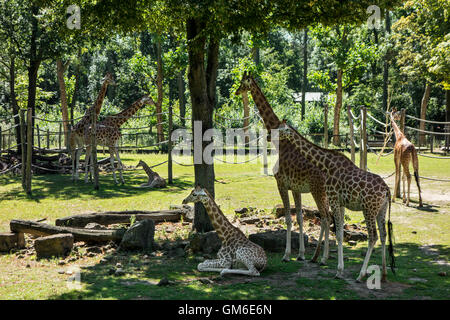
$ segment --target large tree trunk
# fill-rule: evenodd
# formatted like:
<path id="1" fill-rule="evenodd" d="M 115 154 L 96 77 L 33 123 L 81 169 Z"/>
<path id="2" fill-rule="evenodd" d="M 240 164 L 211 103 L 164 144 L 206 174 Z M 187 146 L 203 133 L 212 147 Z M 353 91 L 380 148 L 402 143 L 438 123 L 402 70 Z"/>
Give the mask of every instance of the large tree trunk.
<path id="1" fill-rule="evenodd" d="M 57 65 L 57 75 L 60 93 L 61 101 L 61 106 L 63 126 L 64 132 L 65 146 L 68 146 L 68 128 L 69 120 L 68 109 L 68 105 L 66 89 L 64 77 L 64 73 L 67 67 L 67 64 L 63 64 L 62 60 L 58 59 L 56 63 Z"/>
<path id="2" fill-rule="evenodd" d="M 450 90 L 446 90 L 445 92 L 446 106 L 446 122 L 450 122 Z M 450 135 L 446 135 L 445 138 L 446 139 L 445 148 L 446 152 L 449 152 L 450 150 Z M 446 128 L 445 132 L 450 133 L 450 125 L 446 124 L 445 127 Z"/>
<path id="3" fill-rule="evenodd" d="M 336 98 L 336 102 L 334 112 L 334 116 L 333 137 L 333 144 L 337 146 L 338 145 L 340 144 L 339 129 L 340 113 L 342 105 L 342 83 L 343 71 L 344 70 L 340 69 L 337 72 L 337 79 Z"/>
<path id="4" fill-rule="evenodd" d="M 156 105 L 157 121 L 157 141 L 160 142 L 164 141 L 164 135 L 162 123 L 162 113 L 163 91 L 163 75 L 162 56 L 161 41 L 158 35 L 155 45 L 156 49 L 157 61 L 157 75 L 156 79 L 157 85 L 157 91 L 158 93 Z"/>
<path id="5" fill-rule="evenodd" d="M 308 34 L 308 30 L 309 29 L 305 28 L 304 33 L 303 55 L 303 74 L 302 95 L 302 99 L 301 116 L 301 120 L 303 120 L 305 115 L 306 106 L 306 102 L 305 97 L 306 99 L 307 81 L 307 64 L 308 66 L 307 58 L 308 46 L 307 48 Z"/>
<path id="6" fill-rule="evenodd" d="M 201 132 L 194 131 L 194 161 L 195 183 L 207 189 L 214 198 L 214 165 L 203 162 L 203 151 L 210 142 L 204 142 L 202 137 L 204 132 L 213 127 L 213 112 L 215 101 L 218 60 L 219 43 L 215 40 L 210 40 L 208 49 L 207 66 L 205 71 L 206 38 L 202 33 L 205 27 L 203 22 L 196 19 L 188 19 L 186 24 L 187 34 L 189 65 L 188 78 L 192 107 L 192 127 L 195 127 L 194 123 L 199 122 L 202 126 Z M 196 202 L 195 209 L 194 229 L 199 232 L 205 232 L 214 229 L 202 204 Z"/>
<path id="7" fill-rule="evenodd" d="M 425 87 L 425 91 L 421 102 L 420 119 L 425 120 L 426 118 L 426 113 L 430 95 L 431 89 L 431 84 L 427 82 Z M 419 145 L 421 146 L 425 145 L 425 134 L 421 132 L 420 131 L 419 138 Z M 425 130 L 425 123 L 424 121 L 420 121 L 420 127 L 419 125 L 420 130 Z"/>

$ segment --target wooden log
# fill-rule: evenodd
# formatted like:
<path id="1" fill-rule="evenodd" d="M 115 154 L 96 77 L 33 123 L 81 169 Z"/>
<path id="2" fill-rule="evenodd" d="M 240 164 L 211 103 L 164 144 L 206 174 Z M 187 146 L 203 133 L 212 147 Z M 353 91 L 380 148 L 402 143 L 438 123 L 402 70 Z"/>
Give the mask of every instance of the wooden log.
<path id="1" fill-rule="evenodd" d="M 180 220 L 182 212 L 181 210 L 172 210 L 150 211 L 141 211 L 137 210 L 135 211 L 107 212 L 82 214 L 56 219 L 55 223 L 57 226 L 76 227 L 81 228 L 90 223 L 97 223 L 103 225 L 109 225 L 119 223 L 129 223 L 132 216 L 135 215 L 137 221 L 147 219 L 153 220 L 155 223 L 167 221 L 168 222 L 175 222 Z"/>
<path id="2" fill-rule="evenodd" d="M 1 233 L 0 234 L 0 252 L 7 252 L 12 249 L 14 248 L 18 248 L 20 249 L 25 248 L 25 244 L 24 235 L 23 233 L 3 232 Z"/>
<path id="3" fill-rule="evenodd" d="M 107 230 L 97 230 L 73 228 L 54 226 L 47 224 L 24 220 L 11 220 L 10 225 L 10 231 L 18 233 L 27 233 L 39 236 L 46 236 L 61 233 L 69 233 L 73 235 L 75 242 L 79 241 L 99 243 L 111 241 L 120 242 L 126 230 L 125 229 Z"/>

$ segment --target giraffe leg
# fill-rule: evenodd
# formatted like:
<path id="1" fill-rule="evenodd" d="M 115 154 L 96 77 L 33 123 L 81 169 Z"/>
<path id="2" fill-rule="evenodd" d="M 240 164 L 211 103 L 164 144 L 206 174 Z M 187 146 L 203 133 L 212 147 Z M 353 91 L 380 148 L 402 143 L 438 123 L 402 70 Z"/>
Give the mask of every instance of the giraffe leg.
<path id="1" fill-rule="evenodd" d="M 112 169 L 113 174 L 113 178 L 116 185 L 118 183 L 116 177 L 114 161 L 114 152 L 111 147 L 110 150 L 110 162 Z"/>
<path id="2" fill-rule="evenodd" d="M 320 254 L 320 250 L 323 237 L 325 226 L 322 220 L 321 221 L 321 227 L 318 242 L 313 256 L 310 261 L 314 263 L 316 263 L 318 258 Z"/>
<path id="3" fill-rule="evenodd" d="M 379 212 L 374 212 L 363 210 L 367 226 L 369 242 L 368 245 L 368 249 L 359 275 L 357 279 L 356 280 L 357 282 L 361 282 L 364 277 L 366 276 L 368 264 L 374 247 L 378 237 L 377 235 L 376 224 L 376 217 L 378 213 Z"/>
<path id="4" fill-rule="evenodd" d="M 225 269 L 231 268 L 232 264 L 232 260 L 222 259 L 214 259 L 210 260 L 206 260 L 201 263 L 197 266 L 198 271 L 203 272 L 220 272 Z"/>
<path id="5" fill-rule="evenodd" d="M 77 159 L 78 149 L 76 145 L 74 147 L 73 145 L 72 156 L 72 180 L 74 181 L 78 179 L 78 177 L 77 170 L 78 172 L 77 163 Z"/>
<path id="6" fill-rule="evenodd" d="M 385 201 L 382 206 L 378 214 L 377 219 L 377 223 L 380 235 L 381 246 L 382 252 L 382 281 L 386 281 L 387 279 L 386 257 L 386 235 L 387 235 L 386 231 L 385 220 L 387 207 L 389 199 L 386 197 Z"/>
<path id="7" fill-rule="evenodd" d="M 281 196 L 284 207 L 285 213 L 285 219 L 287 227 L 286 240 L 286 246 L 285 253 L 282 259 L 282 261 L 286 262 L 290 261 L 291 245 L 291 232 L 292 224 L 290 212 L 290 207 L 288 189 L 283 187 L 278 182 L 278 187 L 280 195 Z"/>
<path id="8" fill-rule="evenodd" d="M 124 182 L 123 173 L 123 165 L 120 158 L 118 146 L 116 146 L 115 151 L 118 162 L 119 173 L 121 182 L 122 184 L 126 183 Z"/>
<path id="9" fill-rule="evenodd" d="M 345 208 L 340 206 L 337 200 L 330 199 L 330 206 L 333 212 L 335 218 L 336 232 L 336 238 L 338 245 L 338 263 L 337 272 L 335 277 L 338 278 L 343 279 L 344 266 L 343 253 L 343 230 L 344 224 Z"/>
<path id="10" fill-rule="evenodd" d="M 296 214 L 297 222 L 299 225 L 299 252 L 297 258 L 298 261 L 302 261 L 305 260 L 305 248 L 303 232 L 303 215 L 302 208 L 301 193 L 299 192 L 293 192 L 293 196 L 295 204 L 296 210 Z"/>
<path id="11" fill-rule="evenodd" d="M 89 165 L 91 158 L 91 149 L 90 147 L 86 147 L 85 164 L 85 183 L 88 183 L 89 169 Z M 93 167 L 92 164 L 91 167 Z"/>
<path id="12" fill-rule="evenodd" d="M 76 154 L 75 159 L 76 157 L 75 164 L 75 180 L 78 180 L 79 178 L 79 174 L 78 170 L 80 166 L 79 167 L 79 162 L 81 154 L 81 148 L 79 145 L 76 150 Z"/>
<path id="13" fill-rule="evenodd" d="M 311 189 L 311 193 L 315 201 L 317 206 L 320 213 L 321 221 L 321 229 L 317 246 L 311 262 L 316 262 L 318 257 L 320 253 L 320 249 L 322 244 L 322 238 L 325 234 L 325 238 L 324 240 L 325 244 L 325 248 L 323 253 L 323 257 L 320 264 L 323 266 L 328 258 L 329 250 L 329 226 L 328 213 L 329 207 L 324 185 L 321 185 L 310 181 Z"/>
<path id="14" fill-rule="evenodd" d="M 241 263 L 245 265 L 246 266 L 248 270 L 242 269 L 236 269 L 226 268 L 221 271 L 221 276 L 224 276 L 226 274 L 237 274 L 253 276 L 259 276 L 260 274 L 256 267 L 255 266 L 254 261 L 249 256 L 249 250 L 244 248 L 240 248 L 236 250 L 236 261 Z"/>
<path id="15" fill-rule="evenodd" d="M 322 222 L 321 223 L 321 229 L 323 223 L 325 226 L 325 237 L 324 242 L 325 240 L 323 256 L 321 261 L 320 264 L 321 265 L 326 265 L 327 260 L 329 256 L 329 233 L 330 223 L 328 219 L 326 219 Z"/>

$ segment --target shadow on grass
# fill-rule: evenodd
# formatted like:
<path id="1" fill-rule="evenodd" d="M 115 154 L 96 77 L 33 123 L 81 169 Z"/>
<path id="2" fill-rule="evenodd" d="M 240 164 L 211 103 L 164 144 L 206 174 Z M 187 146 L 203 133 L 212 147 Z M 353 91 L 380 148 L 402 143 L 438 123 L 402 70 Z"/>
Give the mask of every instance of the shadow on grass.
<path id="1" fill-rule="evenodd" d="M 443 265 L 441 260 L 449 256 L 450 248 L 445 246 L 432 246 L 436 254 L 427 253 L 415 243 L 402 243 L 395 246 L 397 265 L 396 276 L 388 269 L 388 281 L 381 290 L 368 290 L 365 283 L 359 284 L 355 282 L 361 266 L 367 246 L 352 248 L 345 246 L 345 279 L 334 279 L 337 263 L 335 250 L 331 251 L 331 258 L 326 266 L 320 266 L 307 262 L 292 261 L 288 263 L 281 262 L 282 253 L 268 253 L 268 265 L 259 278 L 235 275 L 228 275 L 224 278 L 218 277 L 218 273 L 201 273 L 197 271 L 198 261 L 193 257 L 184 258 L 150 257 L 146 263 L 143 258 L 144 253 L 117 253 L 108 257 L 107 263 L 99 263 L 81 271 L 81 281 L 84 288 L 79 291 L 75 290 L 59 295 L 50 296 L 49 299 L 362 299 L 446 299 L 449 295 L 449 282 L 438 274 L 443 271 L 448 271 L 448 265 Z M 109 271 L 118 261 L 122 264 L 126 274 L 122 276 L 109 275 Z M 378 245 L 369 264 L 381 264 L 381 255 L 380 248 Z M 166 286 L 158 286 L 157 284 L 161 278 L 166 278 L 172 283 Z M 307 258 L 311 257 L 314 248 L 307 247 Z"/>
<path id="2" fill-rule="evenodd" d="M 10 184 L 18 184 L 18 186 L 0 194 L 0 201 L 15 200 L 25 200 L 38 202 L 42 199 L 48 198 L 62 200 L 69 200 L 78 198 L 82 195 L 91 195 L 96 198 L 105 199 L 119 197 L 128 197 L 146 193 L 159 192 L 181 193 L 188 189 L 192 188 L 193 183 L 190 176 L 184 175 L 173 179 L 173 184 L 169 185 L 165 188 L 152 189 L 146 188 L 138 188 L 137 186 L 147 181 L 141 175 L 133 174 L 124 174 L 125 184 L 115 184 L 113 178 L 109 175 L 101 174 L 99 181 L 100 190 L 94 190 L 92 183 L 84 184 L 84 179 L 73 182 L 70 175 L 37 175 L 33 176 L 32 185 L 32 195 L 28 197 L 21 187 L 21 177 L 2 177 L 0 181 L 3 185 Z"/>

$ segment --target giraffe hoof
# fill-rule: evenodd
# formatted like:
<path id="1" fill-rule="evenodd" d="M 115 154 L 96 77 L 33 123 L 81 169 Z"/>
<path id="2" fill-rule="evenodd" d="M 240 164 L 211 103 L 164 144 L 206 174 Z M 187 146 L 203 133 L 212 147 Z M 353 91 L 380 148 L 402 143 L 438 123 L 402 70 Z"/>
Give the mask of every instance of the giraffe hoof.
<path id="1" fill-rule="evenodd" d="M 298 261 L 305 261 L 305 258 L 300 256 L 299 256 L 295 259 Z"/>
<path id="2" fill-rule="evenodd" d="M 283 257 L 282 260 L 282 262 L 290 262 L 290 258 L 286 257 Z"/>
<path id="3" fill-rule="evenodd" d="M 338 274 L 337 272 L 334 278 L 336 279 L 339 279 L 344 280 L 344 278 L 342 274 L 343 273 L 338 272 Z"/>

